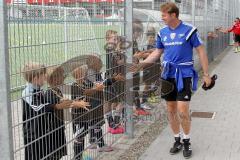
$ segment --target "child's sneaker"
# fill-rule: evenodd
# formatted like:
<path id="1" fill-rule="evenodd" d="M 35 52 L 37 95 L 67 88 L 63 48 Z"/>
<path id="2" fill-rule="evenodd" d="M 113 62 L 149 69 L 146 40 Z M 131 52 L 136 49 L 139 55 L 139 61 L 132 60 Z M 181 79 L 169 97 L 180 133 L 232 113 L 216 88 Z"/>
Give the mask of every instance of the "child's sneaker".
<path id="1" fill-rule="evenodd" d="M 109 132 L 112 134 L 123 134 L 125 131 L 124 126 L 123 128 L 120 124 L 118 127 L 114 128 L 110 128 L 109 126 L 108 131 Z"/>
<path id="2" fill-rule="evenodd" d="M 148 105 L 146 103 L 142 103 L 144 104 L 141 104 L 141 108 L 142 108 L 146 110 L 151 110 L 152 108 Z"/>
<path id="3" fill-rule="evenodd" d="M 238 53 L 238 48 L 235 48 L 234 53 Z"/>
<path id="4" fill-rule="evenodd" d="M 145 110 L 141 108 L 142 109 L 136 109 L 135 113 L 136 112 L 135 114 L 139 115 L 148 116 L 146 115 L 151 115 L 151 113 L 147 111 L 145 111 Z"/>
<path id="5" fill-rule="evenodd" d="M 113 151 L 113 148 L 110 146 L 104 145 L 104 146 L 99 148 L 98 151 L 101 152 L 109 152 Z"/>
<path id="6" fill-rule="evenodd" d="M 151 95 L 148 100 L 148 102 L 153 103 L 159 103 L 159 101 L 156 95 L 155 94 L 151 94 Z"/>

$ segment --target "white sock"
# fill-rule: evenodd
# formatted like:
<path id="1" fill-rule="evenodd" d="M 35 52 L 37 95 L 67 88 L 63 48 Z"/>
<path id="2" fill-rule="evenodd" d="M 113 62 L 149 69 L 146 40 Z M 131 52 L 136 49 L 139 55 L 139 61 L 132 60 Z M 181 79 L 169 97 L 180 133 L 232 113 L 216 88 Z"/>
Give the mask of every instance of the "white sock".
<path id="1" fill-rule="evenodd" d="M 190 134 L 186 135 L 187 134 L 183 133 L 183 139 L 190 139 Z"/>
<path id="2" fill-rule="evenodd" d="M 175 138 L 180 137 L 181 133 L 180 131 L 178 134 L 174 134 L 174 136 Z"/>

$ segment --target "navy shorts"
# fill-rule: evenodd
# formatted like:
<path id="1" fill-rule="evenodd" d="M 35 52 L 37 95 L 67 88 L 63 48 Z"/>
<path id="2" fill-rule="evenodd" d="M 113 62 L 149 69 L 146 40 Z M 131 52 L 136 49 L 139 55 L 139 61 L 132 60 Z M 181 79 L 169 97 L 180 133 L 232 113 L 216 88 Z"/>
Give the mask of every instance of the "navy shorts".
<path id="1" fill-rule="evenodd" d="M 186 77 L 188 78 L 183 78 L 183 84 L 184 86 L 182 91 L 178 92 L 177 89 L 175 78 L 170 78 L 166 80 L 174 85 L 174 87 L 173 91 L 166 95 L 162 96 L 161 97 L 167 101 L 189 101 L 191 100 L 192 90 L 192 78 L 190 77 Z"/>

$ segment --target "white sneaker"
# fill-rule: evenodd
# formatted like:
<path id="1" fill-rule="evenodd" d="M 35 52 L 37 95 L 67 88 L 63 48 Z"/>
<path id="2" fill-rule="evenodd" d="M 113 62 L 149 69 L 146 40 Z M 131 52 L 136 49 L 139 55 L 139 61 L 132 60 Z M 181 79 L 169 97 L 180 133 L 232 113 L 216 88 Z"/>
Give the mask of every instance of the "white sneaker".
<path id="1" fill-rule="evenodd" d="M 141 108 L 148 110 L 149 110 L 153 109 L 148 105 L 146 103 L 142 103 L 144 104 L 141 104 Z"/>

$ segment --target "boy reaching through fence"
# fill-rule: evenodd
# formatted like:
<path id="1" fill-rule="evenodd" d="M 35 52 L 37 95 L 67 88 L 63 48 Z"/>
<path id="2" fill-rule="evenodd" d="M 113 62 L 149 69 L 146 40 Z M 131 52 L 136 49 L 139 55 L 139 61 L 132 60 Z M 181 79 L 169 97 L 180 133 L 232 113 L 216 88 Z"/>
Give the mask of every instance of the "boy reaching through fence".
<path id="1" fill-rule="evenodd" d="M 64 101 L 69 101 L 71 102 L 70 106 L 61 108 L 66 109 L 72 108 L 72 110 L 88 110 L 89 103 L 79 99 L 67 100 L 63 98 L 63 95 L 59 87 L 63 85 L 65 77 L 64 76 L 64 70 L 60 67 L 52 67 L 52 68 L 48 70 L 47 79 L 47 81 L 50 87 L 51 88 L 47 90 L 45 94 L 45 100 L 50 104 L 58 108 L 59 104 L 61 106 Z M 64 118 L 63 111 L 62 109 L 60 110 L 55 110 L 55 117 L 51 117 L 51 126 L 52 126 L 51 130 L 56 132 L 52 132 L 51 140 L 52 140 L 50 145 L 54 146 L 53 148 L 56 153 L 55 154 L 59 156 L 63 153 L 62 149 L 67 146 L 66 145 L 64 133 Z M 55 147 L 58 146 L 60 147 Z"/>
<path id="2" fill-rule="evenodd" d="M 64 108 L 67 108 L 71 106 L 72 101 L 68 100 L 65 100 L 57 104 L 49 103 L 49 101 L 46 101 L 43 91 L 41 88 L 44 84 L 46 80 L 45 78 L 46 70 L 45 66 L 38 63 L 32 62 L 25 65 L 23 71 L 24 77 L 27 82 L 26 87 L 22 92 L 23 120 L 23 130 L 25 150 L 25 160 L 29 160 L 52 159 L 57 160 L 66 154 L 66 145 L 63 122 L 55 118 L 54 114 L 55 110 L 59 111 Z M 47 98 L 53 98 L 52 96 Z M 61 127 L 58 130 L 57 127 Z"/>
<path id="3" fill-rule="evenodd" d="M 106 103 L 105 102 L 106 112 L 106 116 L 108 121 L 108 125 L 109 125 L 108 131 L 113 134 L 120 134 L 124 133 L 124 129 L 123 126 L 121 126 L 120 122 L 122 110 L 122 106 L 121 102 L 123 101 L 124 93 L 124 81 L 118 81 L 113 84 L 106 87 L 104 96 Z M 123 77 L 121 78 L 125 78 L 122 76 L 125 75 L 125 67 L 124 65 L 125 61 L 125 57 L 121 52 L 120 50 L 117 50 L 119 42 L 118 35 L 116 31 L 112 30 L 108 30 L 106 33 L 106 43 L 105 47 L 106 53 L 106 78 L 111 78 L 117 75 Z"/>
<path id="4" fill-rule="evenodd" d="M 139 44 L 138 43 L 142 36 L 143 32 L 143 25 L 141 20 L 134 18 L 136 19 L 133 19 L 133 54 L 133 62 L 137 64 L 139 63 L 139 59 L 141 59 L 137 56 L 136 55 L 140 52 L 139 48 Z M 134 73 L 133 76 L 133 83 L 134 97 L 133 95 L 135 107 L 134 114 L 137 116 L 141 115 L 146 116 L 151 114 L 151 113 L 147 111 L 143 108 L 141 106 L 139 90 L 140 88 L 140 73 Z"/>
<path id="5" fill-rule="evenodd" d="M 160 61 L 160 57 L 155 63 L 148 67 L 143 71 L 143 75 L 144 89 L 141 106 L 145 109 L 150 109 L 152 108 L 147 105 L 148 97 L 150 101 L 150 97 L 151 98 L 151 102 L 155 102 L 154 99 L 155 96 L 154 95 L 152 91 L 151 93 L 152 88 L 150 87 L 157 81 L 160 76 L 160 68 L 161 66 Z M 137 52 L 134 56 L 140 59 L 145 59 L 154 51 L 156 47 L 155 43 L 157 42 L 155 41 L 156 35 L 156 31 L 154 27 L 149 27 L 146 34 L 147 38 L 147 44 L 144 50 L 144 51 Z M 152 94 L 151 95 L 151 96 L 148 95 Z"/>
<path id="6" fill-rule="evenodd" d="M 74 150 L 74 156 L 76 160 L 81 159 L 85 146 L 84 143 L 84 139 L 85 137 L 89 132 L 90 136 L 90 143 L 92 143 L 92 145 L 88 148 L 90 148 L 94 149 L 96 145 L 93 143 L 97 143 L 99 147 L 99 151 L 103 151 L 107 152 L 112 151 L 112 148 L 105 145 L 103 140 L 103 136 L 101 128 L 101 125 L 105 122 L 102 118 L 102 108 L 96 108 L 99 107 L 103 107 L 97 104 L 103 99 L 98 99 L 95 94 L 102 91 L 104 87 L 104 86 L 98 83 L 95 84 L 88 80 L 87 75 L 88 69 L 89 68 L 85 65 L 82 66 L 77 68 L 72 72 L 72 76 L 73 76 L 76 82 L 73 83 L 71 87 L 72 99 L 80 99 L 85 100 L 90 103 L 89 104 L 88 110 L 84 109 L 73 109 L 72 111 L 73 125 L 73 130 L 75 135 Z M 112 84 L 115 79 L 108 79 L 109 80 L 105 81 L 105 85 Z M 97 129 L 98 130 L 100 131 L 96 133 Z M 117 81 L 119 79 L 117 78 L 116 78 Z"/>
<path id="7" fill-rule="evenodd" d="M 64 118 L 63 109 L 67 109 L 71 107 L 72 103 L 72 101 L 63 98 L 63 95 L 59 87 L 63 85 L 64 81 L 64 72 L 62 68 L 55 66 L 47 69 L 47 82 L 49 86 L 49 88 L 45 93 L 45 102 L 46 102 L 53 108 L 57 108 L 53 110 L 53 114 L 48 115 L 49 131 L 50 132 L 49 137 L 49 142 L 47 143 L 51 150 L 50 154 L 55 159 L 59 159 L 67 154 L 66 140 L 65 131 Z"/>
<path id="8" fill-rule="evenodd" d="M 90 116 L 90 107 L 86 108 L 72 109 L 72 122 L 75 141 L 74 139 L 74 159 L 76 160 L 80 160 L 82 159 L 82 155 L 85 147 L 85 137 L 89 132 L 89 121 L 91 117 Z M 84 93 L 86 89 L 86 79 L 87 67 L 88 66 L 84 65 L 83 66 L 76 68 L 72 73 L 72 75 L 75 80 L 71 87 L 71 98 L 74 100 L 79 99 L 77 100 L 82 100 L 82 103 L 88 103 L 89 106 L 89 103 L 84 101 L 87 99 L 85 98 Z M 93 137 L 93 130 L 91 130 L 91 134 Z"/>
<path id="9" fill-rule="evenodd" d="M 88 70 L 87 71 L 85 90 L 86 100 L 89 101 L 89 102 L 91 106 L 91 110 L 89 123 L 90 131 L 90 143 L 92 144 L 90 148 L 94 149 L 95 147 L 96 149 L 96 144 L 98 145 L 100 153 L 101 152 L 109 152 L 113 150 L 111 146 L 107 146 L 104 141 L 103 135 L 103 131 L 101 127 L 103 126 L 105 122 L 104 117 L 104 111 L 103 104 L 104 100 L 103 93 L 105 86 L 106 85 L 108 85 L 109 81 L 103 81 L 100 70 L 101 70 L 102 66 L 102 62 L 100 58 L 96 55 L 90 55 L 87 60 L 86 62 Z"/>

